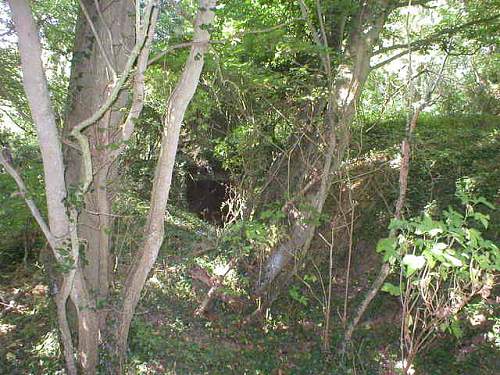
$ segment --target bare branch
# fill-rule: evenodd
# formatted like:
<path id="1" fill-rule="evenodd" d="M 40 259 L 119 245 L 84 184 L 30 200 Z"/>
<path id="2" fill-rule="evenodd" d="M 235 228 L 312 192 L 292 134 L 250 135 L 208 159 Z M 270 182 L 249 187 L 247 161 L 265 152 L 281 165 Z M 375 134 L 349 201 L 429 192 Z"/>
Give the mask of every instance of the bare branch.
<path id="1" fill-rule="evenodd" d="M 383 66 L 388 64 L 397 59 L 408 54 L 409 52 L 409 50 L 405 50 L 401 52 L 400 52 L 385 60 L 370 67 L 370 70 L 375 70 Z"/>
<path id="2" fill-rule="evenodd" d="M 148 66 L 148 62 L 150 49 L 154 36 L 159 9 L 154 7 L 151 17 L 149 28 L 147 32 L 147 38 L 143 48 L 138 58 L 136 72 L 134 78 L 132 104 L 126 119 L 124 123 L 121 126 L 121 143 L 118 149 L 111 152 L 108 159 L 111 164 L 114 161 L 126 147 L 126 143 L 132 135 L 134 130 L 134 121 L 139 118 L 144 105 L 145 87 L 145 72 Z"/>
<path id="3" fill-rule="evenodd" d="M 170 46 L 165 49 L 157 54 L 149 60 L 148 65 L 149 66 L 154 64 L 163 57 L 174 50 L 190 47 L 195 46 L 196 42 L 191 41 L 189 42 L 185 42 Z M 212 41 L 209 43 L 213 43 L 216 41 Z"/>
<path id="4" fill-rule="evenodd" d="M 142 49 L 147 36 L 151 19 L 151 14 L 154 7 L 156 7 L 157 0 L 150 0 L 145 11 L 145 22 L 143 26 L 140 39 L 136 43 L 132 51 L 118 80 L 114 86 L 110 94 L 105 102 L 94 114 L 73 128 L 72 133 L 75 136 L 89 126 L 99 120 L 115 101 L 124 85 L 133 68 L 133 66 Z"/>
<path id="5" fill-rule="evenodd" d="M 1 107 L 0 106 L 0 111 L 4 113 L 14 125 L 15 125 L 23 131 L 26 132 L 28 131 L 26 127 L 20 124 L 19 123 L 5 108 Z M 17 111 L 17 113 L 21 115 L 21 117 L 22 117 L 28 120 L 31 120 L 27 115 L 21 112 Z"/>
<path id="6" fill-rule="evenodd" d="M 202 316 L 207 310 L 210 304 L 214 299 L 217 295 L 219 291 L 223 286 L 224 279 L 227 275 L 235 266 L 238 261 L 238 257 L 234 257 L 229 263 L 224 273 L 218 277 L 212 279 L 210 288 L 206 296 L 203 300 L 201 304 L 197 307 L 194 313 L 195 316 Z"/>
<path id="7" fill-rule="evenodd" d="M 314 26 L 310 18 L 310 11 L 308 7 L 303 0 L 298 0 L 303 18 L 304 18 L 309 29 L 312 35 L 313 40 L 317 46 L 325 50 L 329 47 L 326 44 L 326 36 L 323 42 L 321 39 L 318 32 Z M 325 52 L 320 54 L 324 70 L 326 74 L 331 74 L 331 67 L 329 54 L 326 50 Z M 318 13 L 321 13 L 320 9 L 318 9 Z"/>

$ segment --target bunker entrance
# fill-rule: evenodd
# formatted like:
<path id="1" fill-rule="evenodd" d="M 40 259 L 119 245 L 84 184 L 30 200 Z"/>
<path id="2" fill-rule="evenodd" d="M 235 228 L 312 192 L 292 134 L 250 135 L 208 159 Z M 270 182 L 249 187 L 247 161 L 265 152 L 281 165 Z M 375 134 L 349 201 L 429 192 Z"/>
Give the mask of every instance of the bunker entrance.
<path id="1" fill-rule="evenodd" d="M 201 168 L 197 167 L 191 169 L 187 177 L 186 186 L 186 197 L 189 211 L 195 213 L 202 219 L 216 225 L 222 225 L 224 217 L 223 203 L 227 200 L 228 196 L 229 179 L 223 171 L 215 171 L 210 168 Z"/>

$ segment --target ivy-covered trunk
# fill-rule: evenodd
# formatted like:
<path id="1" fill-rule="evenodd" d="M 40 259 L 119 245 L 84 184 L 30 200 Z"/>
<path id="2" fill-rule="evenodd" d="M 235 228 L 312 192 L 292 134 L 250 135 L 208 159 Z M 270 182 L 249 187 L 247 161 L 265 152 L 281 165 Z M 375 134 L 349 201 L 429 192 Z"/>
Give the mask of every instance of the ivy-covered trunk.
<path id="1" fill-rule="evenodd" d="M 68 107 L 65 125 L 65 132 L 70 133 L 73 127 L 85 120 L 102 106 L 109 95 L 117 74 L 123 72 L 130 51 L 135 43 L 135 10 L 132 1 L 116 1 L 101 5 L 93 0 L 83 0 L 77 26 L 71 70 Z M 94 179 L 85 196 L 84 208 L 79 215 L 79 238 L 85 249 L 85 259 L 84 274 L 97 305 L 105 304 L 109 294 L 110 274 L 110 237 L 112 222 L 112 197 L 120 185 L 116 164 L 110 161 L 111 151 L 116 147 L 118 130 L 124 119 L 124 110 L 119 110 L 127 107 L 127 92 L 123 89 L 115 102 L 94 125 L 84 132 L 89 139 Z M 66 183 L 70 189 L 82 184 L 83 168 L 81 154 L 69 145 L 65 147 L 66 171 Z M 100 313 L 100 326 L 104 325 L 104 316 Z"/>
<path id="2" fill-rule="evenodd" d="M 106 310 L 99 308 L 107 303 L 111 278 L 111 257 L 112 197 L 118 187 L 120 178 L 115 163 L 110 162 L 110 153 L 115 147 L 119 127 L 124 120 L 123 110 L 127 105 L 127 92 L 123 89 L 116 101 L 96 123 L 84 132 L 89 140 L 94 179 L 84 197 L 83 206 L 79 213 L 78 228 L 78 236 L 83 249 L 81 266 L 83 270 L 82 281 L 88 291 L 92 309 L 87 310 L 77 305 L 79 327 L 78 332 L 79 356 L 87 359 L 85 372 L 94 373 L 98 359 L 99 339 L 103 339 L 106 329 Z M 80 6 L 80 12 L 77 23 L 71 70 L 68 104 L 64 132 L 69 134 L 74 126 L 87 119 L 104 104 L 117 77 L 124 69 L 128 54 L 135 44 L 135 11 L 133 3 L 129 1 L 115 1 L 108 4 L 91 0 L 82 0 Z M 74 191 L 82 183 L 85 174 L 81 153 L 69 145 L 65 147 L 66 183 L 69 191 Z M 82 314 L 92 315 L 92 326 L 86 329 L 82 325 Z"/>

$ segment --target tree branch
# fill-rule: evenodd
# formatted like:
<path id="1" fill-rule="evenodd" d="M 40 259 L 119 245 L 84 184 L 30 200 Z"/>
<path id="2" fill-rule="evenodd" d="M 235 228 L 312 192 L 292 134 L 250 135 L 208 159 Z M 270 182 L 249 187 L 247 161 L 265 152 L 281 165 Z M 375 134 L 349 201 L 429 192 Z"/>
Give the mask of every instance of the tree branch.
<path id="1" fill-rule="evenodd" d="M 147 32 L 147 38 L 138 58 L 136 71 L 134 78 L 132 104 L 126 119 L 120 127 L 121 129 L 121 143 L 118 149 L 111 152 L 108 159 L 111 164 L 116 159 L 126 147 L 126 143 L 131 137 L 134 131 L 134 121 L 138 119 L 143 110 L 145 93 L 145 72 L 148 66 L 148 62 L 151 44 L 153 40 L 156 27 L 156 24 L 159 13 L 159 9 L 155 7 L 152 12 L 151 18 Z M 140 39 L 143 36 L 139 35 Z"/>
<path id="2" fill-rule="evenodd" d="M 193 46 L 197 43 L 195 42 L 192 41 L 188 42 L 184 42 L 174 45 L 168 47 L 164 50 L 158 53 L 149 60 L 148 65 L 149 66 L 154 64 L 163 57 L 169 53 L 175 50 Z M 212 41 L 209 43 L 213 43 L 216 41 Z"/>
<path id="3" fill-rule="evenodd" d="M 310 11 L 308 7 L 303 0 L 298 0 L 303 18 L 305 21 L 312 35 L 313 40 L 316 45 L 321 49 L 325 49 L 325 52 L 321 53 L 320 55 L 324 70 L 327 76 L 331 77 L 331 67 L 330 56 L 327 50 L 328 48 L 326 37 L 326 32 L 325 34 L 323 27 L 322 29 L 321 35 L 325 35 L 323 42 L 320 38 L 320 33 L 318 33 L 311 20 L 310 15 Z M 321 18 L 321 11 L 319 7 L 317 10 Z M 323 26 L 322 19 L 320 24 Z"/>
<path id="4" fill-rule="evenodd" d="M 445 35 L 453 34 L 466 29 L 472 26 L 476 25 L 490 22 L 495 20 L 499 18 L 500 14 L 493 15 L 495 16 L 471 21 L 457 26 L 445 28 L 433 33 L 427 37 L 417 40 L 411 42 L 410 44 L 406 43 L 395 44 L 387 47 L 382 47 L 373 53 L 373 57 L 374 56 L 396 50 L 406 48 L 408 53 L 408 48 L 415 50 L 423 47 L 429 44 L 437 41 Z"/>
<path id="5" fill-rule="evenodd" d="M 372 66 L 370 66 L 370 70 L 375 70 L 383 66 L 388 64 L 397 59 L 409 53 L 408 49 L 394 55 L 389 58 L 378 63 Z"/>
<path id="6" fill-rule="evenodd" d="M 397 8 L 408 7 L 409 5 L 414 6 L 420 5 L 426 8 L 431 8 L 428 6 L 426 6 L 426 4 L 434 0 L 412 0 L 410 5 L 407 0 L 406 1 L 402 1 L 395 4 L 393 8 Z"/>
<path id="7" fill-rule="evenodd" d="M 19 195 L 22 196 L 45 237 L 53 250 L 56 257 L 58 256 L 58 252 L 55 251 L 57 247 L 57 241 L 51 232 L 50 229 L 42 215 L 35 202 L 31 199 L 25 184 L 21 176 L 12 164 L 12 157 L 9 149 L 5 145 L 0 153 L 0 163 L 6 171 L 14 180 L 19 190 Z"/>

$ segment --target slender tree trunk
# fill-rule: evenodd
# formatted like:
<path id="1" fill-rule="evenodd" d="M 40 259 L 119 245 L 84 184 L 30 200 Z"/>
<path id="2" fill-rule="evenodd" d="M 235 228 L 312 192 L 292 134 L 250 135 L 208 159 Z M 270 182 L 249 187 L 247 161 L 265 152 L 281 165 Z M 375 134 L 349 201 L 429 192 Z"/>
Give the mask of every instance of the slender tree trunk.
<path id="1" fill-rule="evenodd" d="M 45 187 L 49 222 L 48 227 L 33 202 L 26 198 L 27 203 L 46 237 L 52 249 L 55 259 L 62 264 L 66 261 L 59 251 L 66 246 L 66 242 L 70 236 L 70 222 L 65 205 L 66 191 L 62 150 L 45 74 L 41 59 L 41 47 L 29 2 L 25 0 L 11 0 L 9 3 L 17 34 L 23 74 L 23 84 L 28 100 L 31 112 L 37 131 L 44 169 Z M 67 369 L 70 375 L 76 374 L 76 364 L 74 358 L 73 344 L 66 316 L 66 301 L 70 292 L 73 301 L 77 306 L 84 301 L 76 296 L 82 286 L 78 284 L 81 274 L 76 270 L 70 271 L 71 279 L 64 274 L 60 289 L 56 295 L 57 312 Z M 16 181 L 22 190 L 22 181 L 18 175 Z M 75 284 L 71 293 L 70 288 L 74 277 Z M 14 178 L 16 171 L 11 171 Z M 86 329 L 92 328 L 88 325 Z"/>
<path id="2" fill-rule="evenodd" d="M 412 138 L 421 112 L 431 103 L 433 94 L 441 80 L 448 57 L 448 54 L 443 61 L 437 78 L 424 95 L 417 107 L 411 110 L 408 120 L 405 137 L 402 141 L 400 150 L 402 156 L 399 177 L 399 195 L 396 204 L 394 215 L 395 219 L 401 219 L 406 199 L 408 187 L 408 180 L 410 164 Z M 340 349 L 341 353 L 345 353 L 350 342 L 355 329 L 371 302 L 378 293 L 384 282 L 390 273 L 391 267 L 389 263 L 383 263 L 376 278 L 361 303 L 358 307 L 345 330 L 344 337 Z M 392 230 L 388 235 L 392 237 L 397 234 Z M 409 84 L 412 85 L 411 78 Z M 409 75 L 411 77 L 411 68 Z"/>
<path id="3" fill-rule="evenodd" d="M 123 303 L 116 334 L 116 348 L 120 361 L 119 365 L 121 369 L 125 354 L 130 325 L 143 288 L 149 273 L 155 262 L 164 237 L 164 219 L 171 184 L 180 131 L 185 112 L 197 88 L 204 63 L 204 55 L 208 47 L 210 35 L 206 28 L 213 22 L 216 0 L 199 0 L 199 8 L 195 22 L 195 30 L 192 47 L 179 81 L 176 87 L 168 100 L 159 158 L 156 167 L 150 204 L 150 209 L 145 229 L 145 238 L 128 275 L 123 292 Z"/>
<path id="4" fill-rule="evenodd" d="M 48 225 L 33 201 L 28 197 L 28 193 L 20 175 L 1 154 L 0 162 L 14 179 L 34 217 L 45 235 L 57 262 L 65 267 L 72 266 L 69 271 L 61 274 L 62 279 L 55 297 L 67 371 L 72 375 L 78 371 L 85 374 L 95 374 L 98 361 L 98 343 L 104 321 L 96 309 L 98 300 L 107 296 L 109 285 L 108 267 L 109 253 L 109 235 L 111 202 L 109 193 L 110 183 L 117 175 L 112 163 L 119 154 L 112 143 L 116 141 L 128 141 L 133 131 L 133 120 L 137 118 L 142 110 L 144 94 L 144 76 L 158 12 L 157 1 L 149 0 L 145 7 L 140 28 L 135 35 L 130 19 L 136 9 L 129 0 L 104 2 L 85 0 L 80 2 L 84 16 L 80 17 L 72 69 L 71 83 L 72 95 L 70 99 L 66 132 L 77 137 L 87 167 L 90 163 L 94 168 L 84 168 L 80 155 L 70 148 L 66 149 L 68 187 L 77 192 L 71 199 L 78 198 L 81 192 L 85 193 L 83 213 L 80 217 L 76 207 L 64 201 L 67 194 L 63 156 L 47 83 L 41 59 L 41 45 L 28 0 L 10 0 L 10 5 L 19 41 L 24 86 L 37 130 L 43 162 L 49 221 Z M 136 62 L 137 69 L 133 86 L 134 94 L 131 110 L 123 124 L 122 131 L 116 131 L 122 120 L 119 110 L 127 102 L 122 88 Z M 70 296 L 75 309 L 78 325 L 78 360 L 75 361 L 72 332 L 67 320 L 67 301 Z M 79 235 L 84 237 L 87 248 L 88 267 L 82 267 L 87 262 L 79 262 L 80 248 Z M 131 43 L 127 42 L 127 31 L 131 31 Z M 106 50 L 103 40 L 107 37 L 109 46 Z M 94 223 L 89 232 L 85 224 Z M 93 190 L 89 190 L 89 184 L 93 184 Z M 59 252 L 64 248 L 69 252 Z M 90 147 L 87 151 L 87 139 Z M 134 36 L 138 39 L 133 43 Z"/>
<path id="5" fill-rule="evenodd" d="M 326 122 L 328 126 L 326 134 L 327 142 L 326 153 L 321 166 L 322 174 L 321 182 L 318 189 L 309 191 L 305 198 L 314 212 L 302 212 L 297 209 L 290 210 L 289 214 L 292 224 L 289 239 L 278 246 L 268 259 L 264 268 L 264 273 L 257 286 L 256 294 L 261 295 L 267 290 L 282 271 L 295 259 L 299 265 L 309 249 L 317 226 L 317 220 L 310 220 L 320 215 L 327 197 L 333 176 L 341 165 L 349 142 L 349 129 L 356 110 L 356 105 L 370 70 L 370 58 L 388 14 L 391 9 L 387 0 L 380 0 L 367 3 L 361 7 L 358 15 L 352 18 L 357 19 L 356 25 L 351 33 L 347 43 L 348 47 L 344 57 L 345 63 L 338 68 L 336 81 L 330 91 L 328 102 Z M 322 58 L 323 64 L 326 68 L 326 75 L 331 74 L 328 70 L 328 56 Z M 312 33 L 317 44 L 326 43 L 320 41 L 314 29 Z M 305 175 L 310 175 L 312 171 L 306 170 Z"/>
<path id="6" fill-rule="evenodd" d="M 44 169 L 45 187 L 49 217 L 49 226 L 52 233 L 56 238 L 65 238 L 69 233 L 69 221 L 64 203 L 66 196 L 66 189 L 64 177 L 64 167 L 61 146 L 45 74 L 41 59 L 41 47 L 38 37 L 38 32 L 33 19 L 29 3 L 25 0 L 8 0 L 11 10 L 17 34 L 23 74 L 23 83 L 32 115 L 37 131 Z"/>

